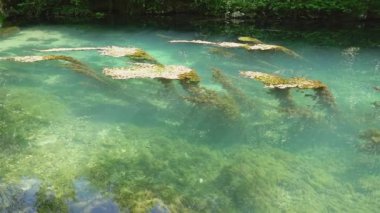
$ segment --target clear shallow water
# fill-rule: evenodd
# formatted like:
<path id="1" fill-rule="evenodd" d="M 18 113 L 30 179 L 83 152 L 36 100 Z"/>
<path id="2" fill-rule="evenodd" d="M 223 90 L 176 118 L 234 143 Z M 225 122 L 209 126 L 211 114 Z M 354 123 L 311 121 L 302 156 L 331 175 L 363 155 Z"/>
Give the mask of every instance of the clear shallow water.
<path id="1" fill-rule="evenodd" d="M 318 32 L 323 42 L 323 36 L 339 35 L 344 42 L 338 45 L 304 39 L 299 32 L 252 29 L 251 34 L 267 43 L 284 45 L 301 55 L 304 59 L 296 59 L 281 53 L 249 52 L 237 49 L 220 49 L 192 44 L 169 44 L 170 39 L 199 39 L 211 41 L 233 41 L 242 34 L 235 32 L 210 32 L 204 29 L 195 31 L 167 30 L 150 28 L 79 26 L 34 26 L 21 28 L 20 32 L 0 40 L 0 57 L 35 55 L 44 55 L 34 50 L 59 47 L 94 47 L 111 45 L 142 48 L 163 64 L 185 65 L 196 70 L 202 79 L 200 86 L 216 92 L 238 110 L 238 116 L 232 120 L 224 111 L 212 106 L 198 106 L 183 99 L 189 95 L 176 81 L 170 88 L 155 80 L 114 80 L 108 85 L 72 71 L 58 60 L 32 63 L 0 61 L 0 117 L 0 210 L 6 212 L 20 211 L 31 212 L 60 211 L 69 212 L 275 212 L 376 212 L 380 207 L 380 178 L 378 133 L 363 135 L 370 129 L 380 130 L 380 108 L 372 103 L 380 100 L 380 92 L 373 88 L 380 85 L 380 52 L 378 40 L 362 44 L 350 35 L 343 36 L 337 32 Z M 240 70 L 248 70 L 279 74 L 288 77 L 303 77 L 323 81 L 335 97 L 336 107 L 333 111 L 313 101 L 313 91 L 291 91 L 291 98 L 296 105 L 296 110 L 286 111 L 275 96 L 259 82 L 239 77 Z M 101 57 L 96 51 L 60 52 L 59 54 L 77 58 L 102 76 L 102 68 L 128 66 L 132 61 L 126 58 Z M 218 68 L 235 89 L 225 88 L 211 77 L 213 68 Z M 376 37 L 379 31 L 374 30 L 368 33 L 362 32 L 360 39 Z"/>

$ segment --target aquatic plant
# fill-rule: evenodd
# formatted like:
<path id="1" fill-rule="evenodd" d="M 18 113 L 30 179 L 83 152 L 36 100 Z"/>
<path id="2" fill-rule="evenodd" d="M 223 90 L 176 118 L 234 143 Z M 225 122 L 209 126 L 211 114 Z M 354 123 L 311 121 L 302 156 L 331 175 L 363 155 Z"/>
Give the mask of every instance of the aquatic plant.
<path id="1" fill-rule="evenodd" d="M 370 129 L 361 133 L 359 137 L 362 140 L 357 146 L 360 151 L 363 151 L 372 154 L 379 154 L 380 152 L 380 130 L 378 129 Z"/>
<path id="2" fill-rule="evenodd" d="M 46 186 L 42 186 L 38 191 L 36 195 L 36 205 L 35 205 L 37 212 L 68 212 L 68 206 L 66 202 L 67 197 L 62 198 L 56 196 L 54 191 L 51 189 L 46 188 Z"/>
<path id="3" fill-rule="evenodd" d="M 318 98 L 318 103 L 322 104 L 322 105 L 331 107 L 335 107 L 335 104 L 333 96 L 326 85 L 319 81 L 302 78 L 298 77 L 290 78 L 285 78 L 279 75 L 269 74 L 261 72 L 247 71 L 243 71 L 239 73 L 242 77 L 254 79 L 259 81 L 263 83 L 266 88 L 276 89 L 272 91 L 280 91 L 285 89 L 288 90 L 292 88 L 305 89 L 313 89 Z"/>
<path id="4" fill-rule="evenodd" d="M 212 71 L 212 75 L 215 81 L 222 85 L 222 86 L 234 99 L 235 97 L 237 101 L 241 103 L 247 103 L 251 106 L 255 105 L 254 104 L 253 100 L 249 97 L 241 90 L 232 83 L 230 79 L 225 75 L 223 74 L 221 70 L 214 68 Z"/>
<path id="5" fill-rule="evenodd" d="M 218 92 L 201 87 L 193 87 L 195 86 L 186 88 L 186 90 L 189 94 L 189 96 L 185 96 L 184 98 L 185 100 L 190 102 L 196 104 L 196 106 L 210 107 L 215 109 L 220 110 L 226 115 L 228 119 L 235 120 L 239 118 L 240 116 L 240 111 L 238 106 L 235 101 L 231 96 L 225 95 L 220 95 Z"/>
<path id="6" fill-rule="evenodd" d="M 256 38 L 251 37 L 247 36 L 239 36 L 237 40 L 241 42 L 246 42 L 254 44 L 263 44 L 263 42 Z"/>
<path id="7" fill-rule="evenodd" d="M 68 48 L 56 48 L 41 50 L 38 51 L 43 52 L 52 52 L 73 51 L 84 51 L 95 50 L 99 52 L 102 55 L 114 57 L 125 57 L 125 56 L 137 61 L 145 61 L 150 63 L 159 64 L 161 64 L 160 63 L 146 52 L 144 50 L 137 48 L 130 48 L 114 46 L 108 46 L 106 47 L 90 47 Z"/>
<path id="8" fill-rule="evenodd" d="M 13 149 L 18 149 L 29 144 L 29 140 L 36 131 L 47 126 L 52 121 L 57 120 L 55 117 L 57 113 L 64 113 L 66 110 L 55 100 L 46 101 L 46 97 L 50 96 L 41 91 L 25 90 L 21 90 L 9 91 L 4 89 L 0 89 L 0 146 L 2 150 Z M 51 107 L 51 104 L 55 104 L 55 107 Z"/>
<path id="9" fill-rule="evenodd" d="M 218 47 L 229 48 L 243 48 L 250 51 L 270 51 L 270 50 L 282 52 L 294 57 L 298 58 L 302 57 L 293 51 L 285 47 L 277 45 L 264 44 L 260 44 L 262 43 L 252 45 L 244 43 L 228 42 L 214 42 L 199 40 L 171 40 L 170 43 L 189 43 L 198 44 L 209 45 Z"/>

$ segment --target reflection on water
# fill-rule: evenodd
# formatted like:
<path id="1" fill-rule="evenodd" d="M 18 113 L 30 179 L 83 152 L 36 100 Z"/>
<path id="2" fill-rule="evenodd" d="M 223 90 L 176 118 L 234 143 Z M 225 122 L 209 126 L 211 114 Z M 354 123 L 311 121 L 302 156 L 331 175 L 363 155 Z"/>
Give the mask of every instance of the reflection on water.
<path id="1" fill-rule="evenodd" d="M 270 44 L 282 45 L 298 53 L 303 58 L 295 58 L 277 51 L 252 51 L 191 44 L 170 44 L 168 40 L 177 39 L 237 42 L 236 38 L 241 35 L 239 30 L 220 33 L 202 28 L 195 31 L 183 31 L 143 28 L 80 26 L 31 26 L 0 40 L 1 57 L 47 55 L 35 50 L 62 47 L 101 47 L 113 45 L 142 48 L 164 65 L 185 65 L 197 71 L 201 78 L 199 85 L 186 85 L 177 81 L 167 82 L 149 79 L 116 80 L 106 79 L 104 84 L 96 77 L 76 72 L 63 61 L 44 61 L 28 63 L 0 60 L 0 212 L 150 212 L 154 213 L 179 212 L 361 212 L 376 212 L 380 207 L 380 171 L 379 160 L 380 140 L 379 81 L 379 40 L 373 40 L 373 33 L 358 33 L 363 37 L 368 36 L 367 43 L 352 41 L 337 31 L 334 38 L 343 42 L 333 46 L 331 40 L 324 42 L 311 42 L 309 33 L 303 40 L 298 31 L 274 31 L 254 29 L 246 33 Z M 266 88 L 259 81 L 239 77 L 239 71 L 259 71 L 289 78 L 298 77 L 320 81 L 328 87 L 329 97 L 311 89 L 288 89 L 282 90 Z M 55 54 L 70 56 L 80 61 L 103 80 L 103 67 L 123 67 L 131 65 L 135 60 L 125 57 L 116 58 L 99 55 L 96 51 L 74 51 Z M 318 32 L 319 37 L 330 36 L 332 32 Z"/>

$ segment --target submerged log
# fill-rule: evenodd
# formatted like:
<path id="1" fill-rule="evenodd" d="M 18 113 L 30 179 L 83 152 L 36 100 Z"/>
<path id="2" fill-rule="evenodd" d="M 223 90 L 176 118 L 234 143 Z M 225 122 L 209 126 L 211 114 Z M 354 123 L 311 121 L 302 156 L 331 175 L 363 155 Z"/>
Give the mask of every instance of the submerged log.
<path id="1" fill-rule="evenodd" d="M 0 57 L 0 60 L 5 60 L 18 62 L 25 63 L 30 63 L 42 61 L 57 60 L 66 61 L 64 62 L 69 62 L 68 67 L 74 71 L 81 74 L 91 78 L 97 81 L 108 84 L 106 81 L 96 74 L 96 72 L 78 60 L 72 57 L 61 55 L 49 55 L 45 56 L 27 56 L 7 57 Z"/>
<path id="2" fill-rule="evenodd" d="M 275 91 L 288 90 L 292 88 L 305 89 L 312 89 L 315 91 L 317 98 L 319 104 L 331 107 L 335 107 L 335 102 L 332 94 L 329 90 L 327 86 L 320 81 L 297 77 L 291 78 L 287 78 L 277 75 L 260 72 L 250 71 L 243 71 L 239 73 L 243 77 L 248 78 L 255 79 L 263 83 L 267 89 L 268 88 L 273 89 L 275 93 Z"/>
<path id="3" fill-rule="evenodd" d="M 171 40 L 170 43 L 188 43 L 199 44 L 208 45 L 226 48 L 243 48 L 250 51 L 270 51 L 268 50 L 278 51 L 282 52 L 294 57 L 300 58 L 301 56 L 298 55 L 298 54 L 291 50 L 285 47 L 277 45 L 264 44 L 260 43 L 251 45 L 249 44 L 244 43 L 228 42 L 214 42 L 198 40 Z"/>
<path id="4" fill-rule="evenodd" d="M 105 47 L 90 47 L 68 48 L 56 48 L 41 50 L 38 51 L 43 52 L 52 52 L 73 51 L 88 51 L 95 50 L 99 52 L 102 55 L 114 57 L 128 57 L 134 60 L 147 61 L 154 63 L 159 64 L 156 59 L 155 59 L 146 52 L 143 50 L 139 48 L 132 48 L 113 46 L 109 46 Z"/>
<path id="5" fill-rule="evenodd" d="M 123 79 L 144 78 L 159 79 L 176 80 L 180 80 L 184 84 L 199 84 L 200 79 L 196 71 L 190 68 L 184 66 L 178 65 L 166 65 L 166 66 L 154 64 L 142 63 L 134 63 L 133 66 L 122 68 L 106 68 L 102 71 L 106 76 L 110 76 L 114 79 Z"/>

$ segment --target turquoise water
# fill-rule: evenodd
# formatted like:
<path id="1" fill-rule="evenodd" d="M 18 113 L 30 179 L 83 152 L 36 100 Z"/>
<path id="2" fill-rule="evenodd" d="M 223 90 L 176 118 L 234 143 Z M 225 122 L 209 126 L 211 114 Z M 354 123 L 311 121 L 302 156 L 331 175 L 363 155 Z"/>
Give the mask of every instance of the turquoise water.
<path id="1" fill-rule="evenodd" d="M 376 212 L 380 207 L 380 103 L 380 40 L 380 29 L 362 30 L 299 31 L 273 28 L 212 30 L 206 27 L 193 29 L 82 25 L 68 26 L 41 25 L 24 27 L 14 34 L 0 37 L 0 57 L 49 55 L 35 50 L 64 47 L 98 47 L 107 46 L 136 47 L 144 50 L 164 65 L 184 65 L 196 70 L 201 78 L 199 87 L 213 92 L 219 101 L 203 104 L 192 103 L 186 97 L 192 96 L 175 80 L 169 85 L 150 79 L 112 80 L 102 74 L 103 67 L 129 67 L 134 61 L 126 57 L 116 58 L 101 55 L 95 51 L 60 52 L 51 54 L 71 56 L 87 65 L 107 83 L 76 72 L 61 61 L 44 61 L 32 63 L 23 63 L 0 60 L 0 212 L 265 212 Z M 291 89 L 289 99 L 294 105 L 291 109 L 284 105 L 284 99 L 258 81 L 239 77 L 239 71 L 257 71 L 289 77 L 302 77 L 323 82 L 334 97 L 335 106 L 319 105 L 312 90 Z M 174 39 L 218 41 L 235 41 L 241 35 L 253 36 L 268 44 L 282 45 L 298 53 L 303 58 L 295 58 L 280 52 L 250 52 L 243 49 L 226 49 L 194 44 L 177 44 L 168 42 Z M 229 82 L 228 86 L 213 78 L 213 69 L 221 70 L 223 82 Z M 236 113 L 231 117 L 228 110 L 232 110 Z"/>

